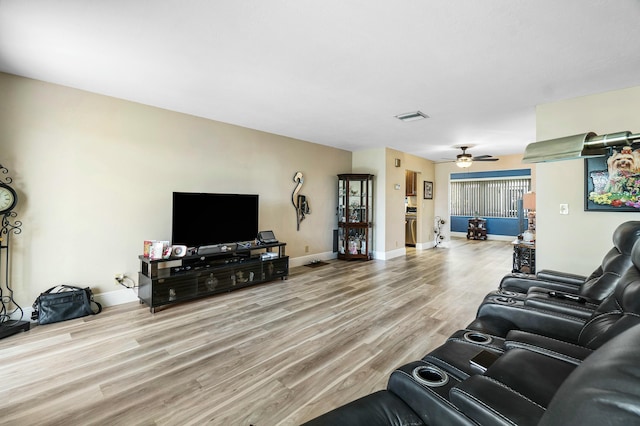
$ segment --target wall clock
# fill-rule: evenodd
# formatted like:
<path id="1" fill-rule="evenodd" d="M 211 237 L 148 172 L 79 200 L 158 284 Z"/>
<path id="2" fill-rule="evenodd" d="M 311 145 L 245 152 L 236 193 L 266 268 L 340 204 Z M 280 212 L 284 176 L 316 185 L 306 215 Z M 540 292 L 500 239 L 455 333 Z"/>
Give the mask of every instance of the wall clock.
<path id="1" fill-rule="evenodd" d="M 13 209 L 17 203 L 17 195 L 14 189 L 8 185 L 0 182 L 0 215 L 5 215 Z"/>

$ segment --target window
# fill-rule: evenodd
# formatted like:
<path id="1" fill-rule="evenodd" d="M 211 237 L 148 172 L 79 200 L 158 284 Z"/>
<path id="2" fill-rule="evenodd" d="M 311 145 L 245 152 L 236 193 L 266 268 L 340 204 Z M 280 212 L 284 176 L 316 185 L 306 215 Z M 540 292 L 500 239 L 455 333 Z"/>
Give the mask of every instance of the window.
<path id="1" fill-rule="evenodd" d="M 496 178 L 451 180 L 451 216 L 476 216 L 506 218 L 518 218 L 518 200 L 522 199 L 524 193 L 529 192 L 531 184 L 530 177 L 519 177 L 510 178 Z"/>

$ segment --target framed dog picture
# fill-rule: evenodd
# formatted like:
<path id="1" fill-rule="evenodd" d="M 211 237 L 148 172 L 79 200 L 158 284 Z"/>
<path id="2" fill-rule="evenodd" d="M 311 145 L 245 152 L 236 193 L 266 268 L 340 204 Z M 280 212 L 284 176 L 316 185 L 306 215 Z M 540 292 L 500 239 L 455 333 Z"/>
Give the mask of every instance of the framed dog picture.
<path id="1" fill-rule="evenodd" d="M 607 156 L 585 159 L 585 211 L 610 211 L 625 212 L 640 211 L 640 144 L 611 149 Z"/>

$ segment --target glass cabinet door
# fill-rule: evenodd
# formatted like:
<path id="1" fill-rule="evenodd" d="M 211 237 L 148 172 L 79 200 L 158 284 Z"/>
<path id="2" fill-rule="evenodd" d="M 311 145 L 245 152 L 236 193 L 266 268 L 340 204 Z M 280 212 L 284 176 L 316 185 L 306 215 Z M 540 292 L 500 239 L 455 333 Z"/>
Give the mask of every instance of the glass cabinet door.
<path id="1" fill-rule="evenodd" d="M 372 254 L 373 196 L 373 175 L 363 174 L 340 174 L 338 184 L 338 259 L 370 259 Z"/>

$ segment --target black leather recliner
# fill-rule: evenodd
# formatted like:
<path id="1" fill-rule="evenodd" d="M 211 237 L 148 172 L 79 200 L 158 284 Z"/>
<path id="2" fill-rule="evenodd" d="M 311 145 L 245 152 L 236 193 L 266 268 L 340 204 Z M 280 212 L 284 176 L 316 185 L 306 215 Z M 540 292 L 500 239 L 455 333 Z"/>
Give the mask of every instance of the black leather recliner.
<path id="1" fill-rule="evenodd" d="M 631 266 L 618 281 L 615 291 L 604 300 L 586 319 L 573 315 L 568 311 L 560 315 L 556 312 L 549 312 L 542 306 L 533 307 L 525 302 L 511 303 L 484 304 L 479 308 L 478 316 L 466 329 L 457 331 L 442 345 L 425 356 L 422 360 L 446 369 L 455 376 L 463 379 L 479 372 L 478 368 L 470 364 L 469 360 L 482 351 L 499 356 L 508 348 L 523 347 L 547 354 L 553 354 L 566 360 L 580 361 L 603 343 L 622 330 L 640 321 L 640 289 L 635 285 L 640 279 L 640 243 L 632 250 Z"/>
<path id="2" fill-rule="evenodd" d="M 613 292 L 591 311 L 588 320 L 584 316 L 548 311 L 540 307 L 525 306 L 521 299 L 496 305 L 489 303 L 480 307 L 472 329 L 458 331 L 443 345 L 420 360 L 402 366 L 391 374 L 386 390 L 377 392 L 336 409 L 304 424 L 308 426 L 329 425 L 437 425 L 444 424 L 467 425 L 557 425 L 640 424 L 640 294 L 640 243 L 636 243 L 627 256 L 630 263 L 622 276 L 618 278 Z M 485 351 L 494 353 L 496 360 L 484 368 L 471 367 L 469 361 L 476 353 Z"/>
<path id="3" fill-rule="evenodd" d="M 542 415 L 560 385 L 586 359 L 609 341 L 632 328 L 640 327 L 640 242 L 633 250 L 634 267 L 622 277 L 615 293 L 608 298 L 607 302 L 619 307 L 601 313 L 587 323 L 579 334 L 577 342 L 569 343 L 543 336 L 516 330 L 508 333 L 506 339 L 489 338 L 486 349 L 477 341 L 462 338 L 462 333 L 480 334 L 462 330 L 420 361 L 401 367 L 392 374 L 387 388 L 401 397 L 424 421 L 435 414 L 441 419 L 446 417 L 455 425 L 469 417 L 480 424 L 502 424 L 496 417 L 504 417 L 518 424 L 535 424 Z M 447 377 L 448 387 L 438 387 L 421 386 L 419 377 L 411 377 L 416 368 L 422 368 Z M 469 362 L 483 351 L 488 351 L 497 355 L 495 361 L 486 366 L 485 372 Z"/>
<path id="4" fill-rule="evenodd" d="M 578 300 L 566 300 L 561 298 L 550 303 L 550 299 L 557 299 L 555 292 L 550 290 L 539 291 L 533 286 L 525 297 L 515 297 L 502 291 L 489 293 L 485 298 L 477 311 L 476 318 L 466 328 L 494 336 L 505 337 L 510 330 L 523 330 L 571 342 L 577 342 L 577 338 L 584 325 L 595 317 L 605 312 L 614 311 L 618 309 L 617 301 L 622 293 L 622 288 L 629 282 L 622 280 L 626 272 L 635 270 L 637 265 L 634 265 L 634 248 L 640 240 L 635 237 L 624 236 L 617 232 L 617 242 L 636 240 L 635 246 L 630 249 L 625 248 L 625 255 L 617 258 L 625 257 L 624 262 L 610 262 L 620 264 L 621 268 L 617 273 L 610 269 L 607 275 L 616 276 L 614 291 L 602 301 L 597 304 L 591 304 L 577 296 Z M 619 226 L 617 231 L 626 229 L 634 236 L 636 232 L 635 224 L 640 222 L 625 222 L 631 228 Z"/>
<path id="5" fill-rule="evenodd" d="M 576 426 L 625 425 L 640 424 L 640 326 L 636 325 L 620 334 L 597 350 L 573 369 L 569 366 L 558 367 L 562 361 L 523 350 L 513 350 L 509 363 L 513 362 L 520 371 L 530 370 L 528 375 L 523 375 L 519 378 L 512 372 L 500 373 L 501 366 L 497 363 L 491 367 L 493 376 L 479 375 L 449 387 L 446 398 L 447 403 L 425 399 L 422 385 L 416 382 L 415 389 L 407 388 L 405 394 L 400 397 L 391 389 L 393 374 L 390 380 L 390 389 L 377 392 L 335 409 L 308 422 L 303 426 L 400 425 L 503 425 Z M 527 392 L 542 404 L 493 378 L 502 374 L 510 374 L 508 381 L 521 381 L 520 386 L 530 386 Z M 430 403 L 439 404 L 442 408 L 428 412 L 427 408 Z M 559 385 L 553 377 L 558 371 L 562 375 Z M 535 374 L 545 376 L 539 379 L 530 379 Z"/>
<path id="6" fill-rule="evenodd" d="M 575 274 L 550 270 L 543 270 L 534 275 L 514 273 L 505 275 L 499 285 L 499 290 L 518 293 L 528 293 L 532 287 L 578 295 L 589 301 L 601 301 L 612 292 L 620 276 L 631 264 L 629 257 L 633 246 L 640 237 L 640 221 L 627 221 L 617 227 L 612 236 L 614 245 L 604 257 L 600 266 L 587 277 Z"/>
<path id="7" fill-rule="evenodd" d="M 512 308 L 521 307 L 528 309 L 537 309 L 544 312 L 543 317 L 550 315 L 554 320 L 553 312 L 565 316 L 573 323 L 567 327 L 578 326 L 591 317 L 603 299 L 611 293 L 620 278 L 632 265 L 630 254 L 634 243 L 640 239 L 640 221 L 629 221 L 618 226 L 613 236 L 614 246 L 604 258 L 601 265 L 588 279 L 584 277 L 577 279 L 579 276 L 552 271 L 542 271 L 536 276 L 521 274 L 509 274 L 502 279 L 499 290 L 489 293 L 479 307 L 477 316 L 485 316 L 484 305 L 508 305 Z M 513 313 L 517 318 L 529 315 L 525 312 L 518 311 Z M 547 321 L 542 317 L 541 322 Z"/>

